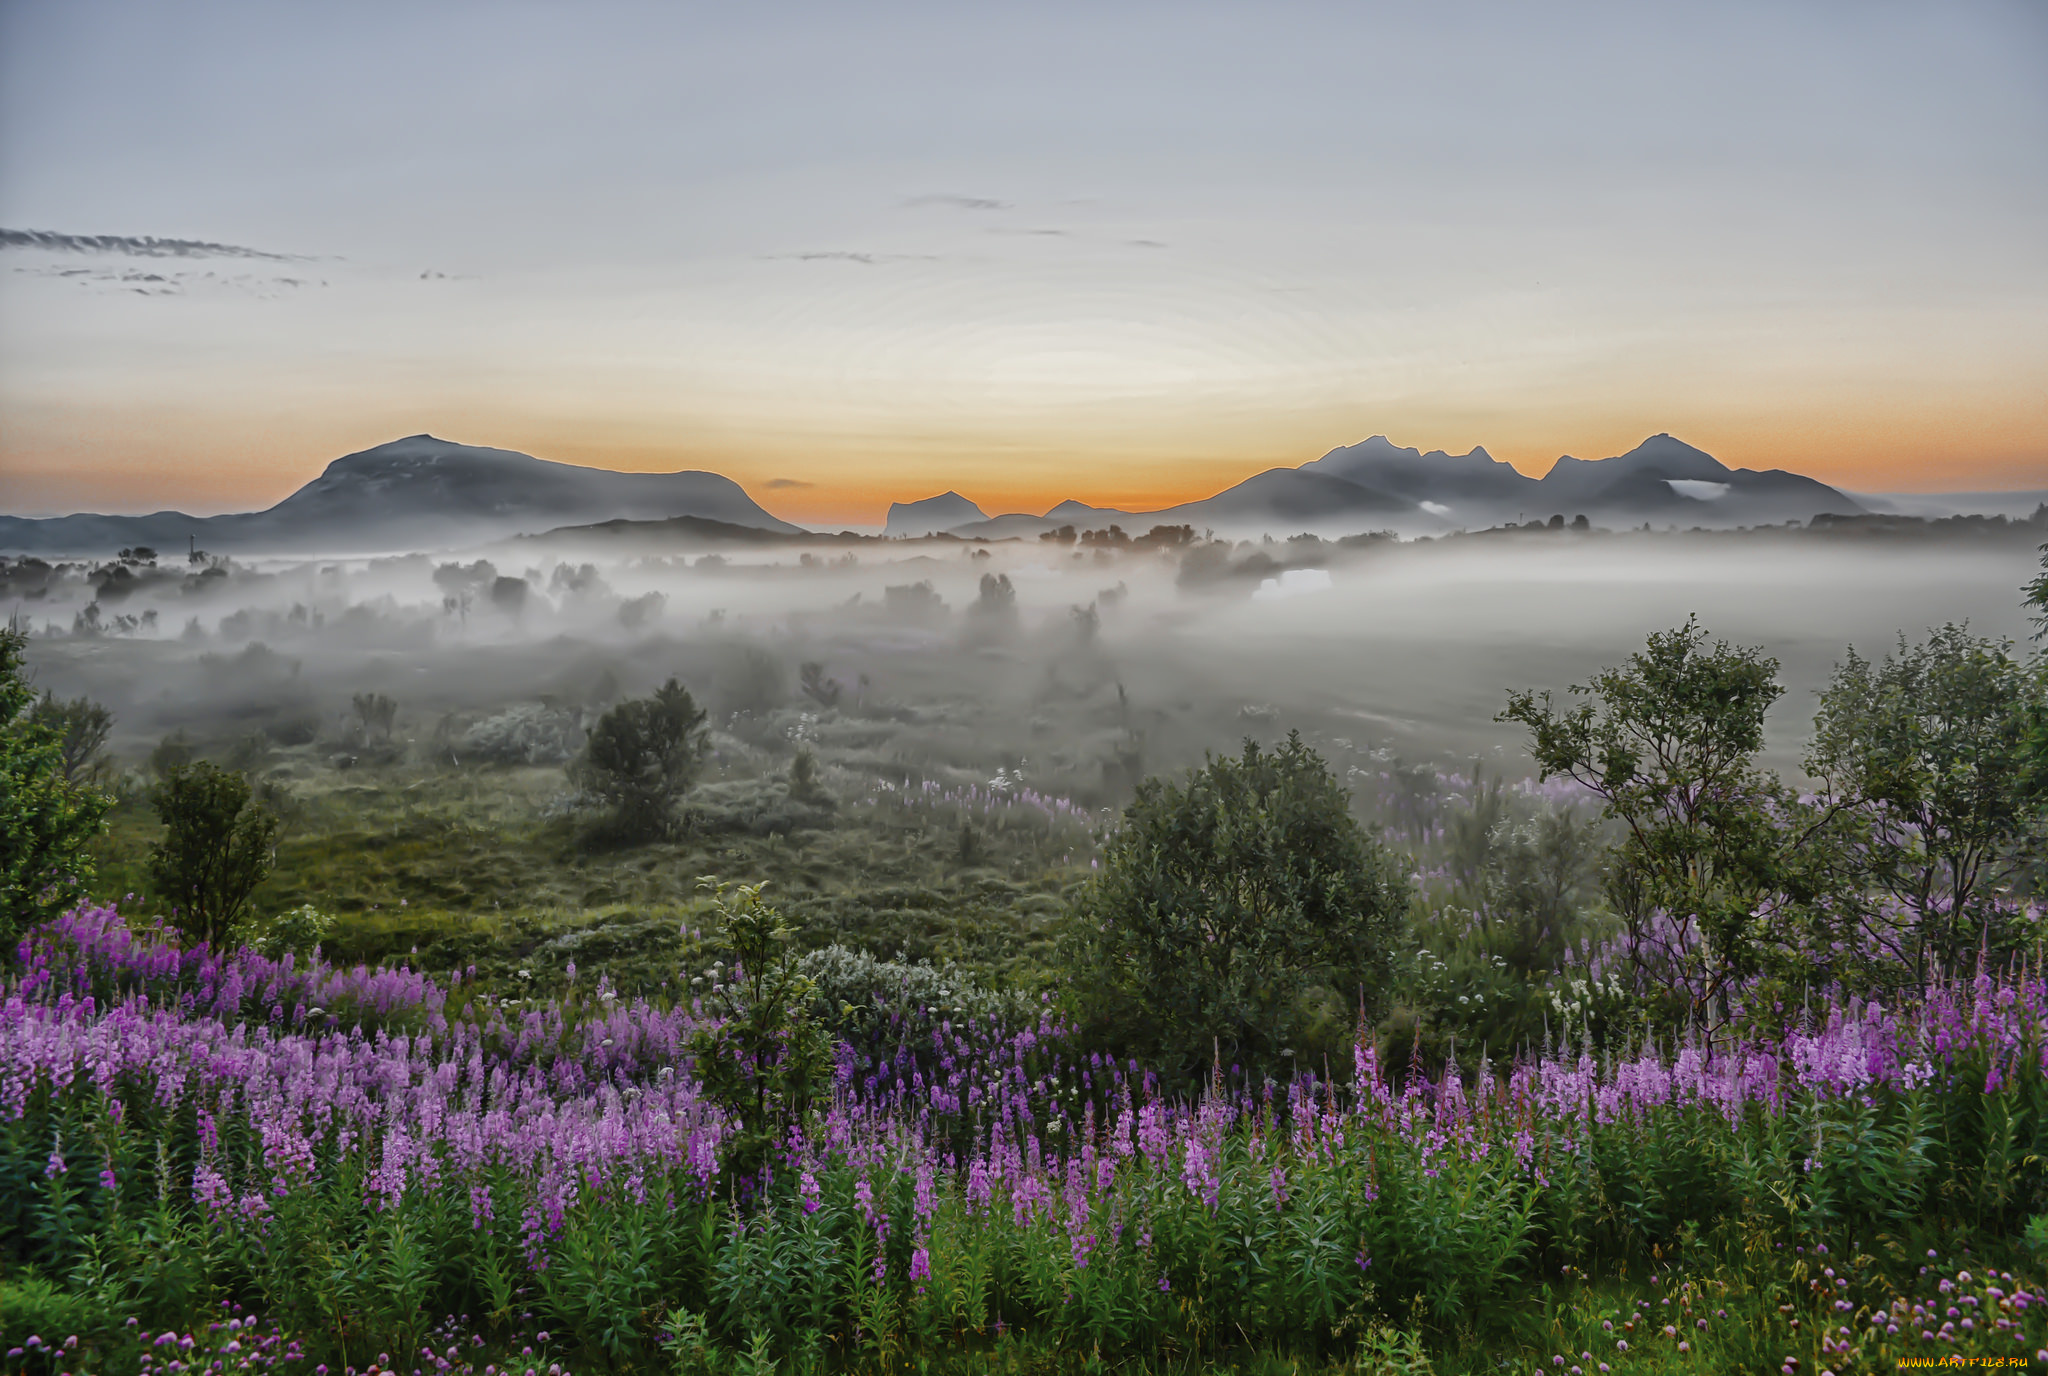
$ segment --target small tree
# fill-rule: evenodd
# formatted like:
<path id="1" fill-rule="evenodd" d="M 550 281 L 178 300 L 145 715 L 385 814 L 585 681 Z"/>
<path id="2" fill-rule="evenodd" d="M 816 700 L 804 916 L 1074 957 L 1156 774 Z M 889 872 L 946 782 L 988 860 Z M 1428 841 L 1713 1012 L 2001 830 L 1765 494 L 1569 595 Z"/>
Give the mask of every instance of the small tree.
<path id="1" fill-rule="evenodd" d="M 99 763 L 113 720 L 111 712 L 104 706 L 84 697 L 62 702 L 47 690 L 31 712 L 31 721 L 58 731 L 64 777 L 75 784 L 91 774 Z"/>
<path id="2" fill-rule="evenodd" d="M 828 1083 L 832 1067 L 832 1039 L 810 1010 L 814 985 L 800 972 L 792 950 L 794 931 L 762 896 L 765 885 L 730 886 L 707 876 L 697 883 L 712 894 L 721 943 L 735 958 L 730 970 L 719 964 L 692 980 L 720 1021 L 696 1030 L 688 1044 L 705 1097 L 738 1116 L 742 1129 L 725 1154 L 728 1171 L 737 1177 L 754 1176 L 786 1140 L 789 1127 L 801 1122 L 814 1096 Z"/>
<path id="3" fill-rule="evenodd" d="M 1988 892 L 1993 882 L 2022 861 L 2037 810 L 2029 789 L 2026 740 L 2043 693 L 2040 677 L 2011 656 L 2011 643 L 1970 636 L 1963 627 L 1949 624 L 1915 647 L 1900 638 L 1897 652 L 1875 666 L 1851 650 L 1824 693 L 1805 767 L 1843 804 L 1856 810 L 1867 824 L 1865 850 L 1869 872 L 1910 914 L 1897 955 L 1923 980 L 1933 959 L 1957 971 L 1982 947 L 1998 948 L 2013 917 Z"/>
<path id="4" fill-rule="evenodd" d="M 1624 921 L 1645 980 L 1687 1001 L 1686 1016 L 1714 1008 L 1725 1014 L 1732 985 L 1777 963 L 1788 972 L 1832 944 L 1812 927 L 1855 912 L 1828 900 L 1836 809 L 1805 809 L 1774 775 L 1756 766 L 1766 712 L 1782 693 L 1776 662 L 1755 649 L 1706 644 L 1706 634 L 1691 617 L 1681 628 L 1651 635 L 1645 650 L 1569 691 L 1588 700 L 1570 711 L 1554 706 L 1551 694 L 1514 693 L 1498 719 L 1526 725 L 1540 774 L 1570 776 L 1605 801 L 1604 814 L 1626 829 L 1608 871 L 1608 899 Z"/>
<path id="5" fill-rule="evenodd" d="M 171 766 L 151 793 L 152 803 L 167 832 L 152 848 L 147 869 L 158 897 L 172 907 L 171 923 L 190 938 L 218 945 L 227 939 L 246 915 L 250 896 L 272 869 L 279 819 L 254 799 L 247 777 L 206 762 Z"/>
<path id="6" fill-rule="evenodd" d="M 1354 998 L 1378 1006 L 1397 931 L 1412 896 L 1403 866 L 1367 835 L 1348 811 L 1348 796 L 1315 752 L 1295 734 L 1270 754 L 1248 739 L 1239 757 L 1213 758 L 1179 782 L 1146 778 L 1106 850 L 1101 871 L 1077 901 L 1065 954 L 1096 1019 L 1114 1024 L 1186 1081 L 1210 1065 L 1212 1056 L 1261 1071 L 1282 1070 L 1297 1037 L 1315 1017 L 1311 992 L 1319 987 L 1336 1000 L 1343 1027 Z"/>
<path id="7" fill-rule="evenodd" d="M 112 799 L 76 783 L 66 767 L 64 736 L 48 722 L 37 720 L 30 708 L 34 698 L 22 672 L 26 636 L 12 626 L 0 627 L 0 939 L 10 951 L 14 936 L 25 926 L 49 919 L 77 902 L 94 871 L 88 843 L 99 833 Z"/>
<path id="8" fill-rule="evenodd" d="M 659 838 L 670 829 L 674 805 L 694 781 L 703 757 L 705 715 L 687 689 L 672 677 L 652 697 L 622 702 L 605 713 L 592 728 L 582 756 L 571 766 L 571 779 L 610 808 L 612 829 L 624 840 Z"/>

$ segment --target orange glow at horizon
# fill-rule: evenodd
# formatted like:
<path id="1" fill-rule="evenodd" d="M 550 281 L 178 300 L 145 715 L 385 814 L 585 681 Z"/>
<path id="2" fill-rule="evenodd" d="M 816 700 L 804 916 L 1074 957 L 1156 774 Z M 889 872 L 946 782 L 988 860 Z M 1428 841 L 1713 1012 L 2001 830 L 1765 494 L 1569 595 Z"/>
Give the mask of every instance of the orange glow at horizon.
<path id="1" fill-rule="evenodd" d="M 774 515 L 815 527 L 879 526 L 890 504 L 956 490 L 991 515 L 1020 511 L 1039 514 L 1065 499 L 1141 512 L 1208 497 L 1266 468 L 1298 465 L 1379 432 L 1398 444 L 1462 454 L 1476 443 L 1529 476 L 1540 477 L 1562 452 L 1595 459 L 1625 452 L 1650 434 L 1666 430 L 1736 468 L 1786 468 L 1851 491 L 1976 491 L 2048 488 L 2048 460 L 2037 437 L 2048 432 L 2048 404 L 2037 401 L 1990 415 L 1742 416 L 1613 416 L 1586 424 L 1421 413 L 1372 419 L 1344 407 L 1310 413 L 1196 418 L 1149 427 L 1111 423 L 1094 444 L 1071 422 L 1013 434 L 958 426 L 917 435 L 735 434 L 731 427 L 681 427 L 673 439 L 659 422 L 592 424 L 566 418 L 488 415 L 482 407 L 460 407 L 432 417 L 410 407 L 372 418 L 231 417 L 166 410 L 84 418 L 54 408 L 18 410 L 0 445 L 0 510 L 16 512 L 189 510 L 196 515 L 267 508 L 312 479 L 334 458 L 419 431 L 584 466 L 633 471 L 705 469 L 730 476 Z"/>

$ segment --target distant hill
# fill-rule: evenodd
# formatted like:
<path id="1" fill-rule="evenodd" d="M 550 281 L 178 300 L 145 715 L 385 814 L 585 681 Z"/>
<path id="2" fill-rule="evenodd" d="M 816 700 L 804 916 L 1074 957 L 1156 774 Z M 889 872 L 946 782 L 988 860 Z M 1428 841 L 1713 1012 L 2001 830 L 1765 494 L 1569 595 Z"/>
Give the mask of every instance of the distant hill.
<path id="1" fill-rule="evenodd" d="M 149 545 L 168 554 L 184 550 L 189 538 L 213 553 L 367 553 L 458 546 L 579 524 L 685 516 L 780 533 L 799 533 L 801 528 L 774 518 L 728 478 L 711 472 L 623 473 L 548 461 L 512 451 L 459 444 L 418 434 L 334 460 L 319 477 L 268 510 L 207 518 L 165 511 L 145 516 L 78 515 L 41 519 L 0 516 L 0 551 L 104 556 L 124 546 Z"/>
<path id="2" fill-rule="evenodd" d="M 988 519 L 979 507 L 956 492 L 948 492 L 918 501 L 893 503 L 889 509 L 884 534 L 891 537 L 919 537 L 951 530 L 956 527 Z"/>
<path id="3" fill-rule="evenodd" d="M 2001 515 L 2017 519 L 2029 518 L 2048 502 L 2048 490 L 2033 489 L 1979 492 L 1905 493 L 1850 493 L 1867 511 L 1935 518 L 1970 514 Z"/>
<path id="4" fill-rule="evenodd" d="M 1270 469 L 1209 498 L 1155 511 L 1134 512 L 1063 502 L 1041 517 L 1007 515 L 949 528 L 957 535 L 987 538 L 1030 534 L 1068 524 L 1087 529 L 1117 524 L 1137 534 L 1156 524 L 1185 524 L 1233 536 L 1311 531 L 1329 536 L 1389 528 L 1413 535 L 1580 514 L 1605 527 L 1641 525 L 1722 528 L 1802 522 L 1820 514 L 1853 515 L 1865 510 L 1856 500 L 1823 483 L 1791 472 L 1730 469 L 1707 453 L 1661 433 L 1623 455 L 1592 461 L 1563 456 L 1541 480 L 1529 477 L 1477 447 L 1463 455 L 1398 447 L 1379 435 L 1293 468 Z"/>

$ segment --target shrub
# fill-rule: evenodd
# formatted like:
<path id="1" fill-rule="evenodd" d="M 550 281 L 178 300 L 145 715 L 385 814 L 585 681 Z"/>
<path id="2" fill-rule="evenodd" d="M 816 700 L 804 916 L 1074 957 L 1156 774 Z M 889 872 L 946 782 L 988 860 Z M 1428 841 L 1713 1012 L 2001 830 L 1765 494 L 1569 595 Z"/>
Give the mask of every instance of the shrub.
<path id="1" fill-rule="evenodd" d="M 811 1014 L 812 986 L 791 951 L 794 931 L 761 895 L 765 885 L 729 886 L 707 878 L 698 883 L 712 890 L 721 944 L 735 956 L 729 972 L 720 963 L 698 978 L 711 981 L 705 1002 L 719 1015 L 718 1023 L 697 1028 L 688 1043 L 705 1098 L 737 1115 L 742 1129 L 731 1145 L 725 1169 L 741 1179 L 754 1172 L 803 1120 L 813 1096 L 827 1084 L 833 1066 L 831 1038 Z"/>
<path id="2" fill-rule="evenodd" d="M 815 753 L 807 747 L 799 749 L 793 758 L 788 772 L 787 787 L 789 798 L 798 802 L 812 804 L 830 804 L 833 800 L 822 784 Z"/>
<path id="3" fill-rule="evenodd" d="M 704 752 L 705 715 L 686 688 L 672 678 L 650 698 L 625 701 L 605 713 L 592 729 L 583 754 L 572 770 L 572 781 L 611 811 L 611 829 L 624 839 L 649 839 L 666 833 L 671 825 L 674 804 L 695 780 Z"/>
<path id="4" fill-rule="evenodd" d="M 274 846 L 280 823 L 274 814 L 254 800 L 247 777 L 203 761 L 169 769 L 152 792 L 152 802 L 167 832 L 152 848 L 147 868 L 157 896 L 172 907 L 171 923 L 191 938 L 219 945 L 243 918 L 250 897 L 274 864 Z"/>
<path id="5" fill-rule="evenodd" d="M 1379 1004 L 1397 931 L 1411 895 L 1400 865 L 1350 817 L 1347 796 L 1319 756 L 1295 734 L 1270 755 L 1248 739 L 1239 758 L 1214 758 L 1179 783 L 1147 778 L 1106 848 L 1101 873 L 1080 896 L 1068 944 L 1067 961 L 1096 1017 L 1127 1021 L 1126 1036 L 1152 1052 L 1167 1073 L 1190 1077 L 1211 1060 L 1272 1072 L 1281 1068 L 1294 1038 L 1330 998 Z"/>
<path id="6" fill-rule="evenodd" d="M 576 714 L 542 702 L 519 705 L 472 724 L 460 738 L 460 754 L 475 761 L 506 765 L 560 764 L 575 756 L 580 729 Z"/>
<path id="7" fill-rule="evenodd" d="M 320 912 L 312 903 L 306 903 L 296 908 L 288 909 L 270 918 L 255 921 L 247 925 L 246 938 L 251 947 L 267 958 L 278 959 L 288 953 L 304 956 L 311 956 L 333 926 L 333 918 Z"/>

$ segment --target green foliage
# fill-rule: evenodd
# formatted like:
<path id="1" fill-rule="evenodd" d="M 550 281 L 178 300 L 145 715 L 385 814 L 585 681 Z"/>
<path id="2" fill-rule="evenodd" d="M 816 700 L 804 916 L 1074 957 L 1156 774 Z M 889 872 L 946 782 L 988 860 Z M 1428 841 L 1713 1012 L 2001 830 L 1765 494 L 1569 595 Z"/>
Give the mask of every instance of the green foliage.
<path id="1" fill-rule="evenodd" d="M 219 944 L 233 932 L 246 912 L 251 895 L 271 870 L 280 824 L 275 814 L 254 799 L 247 777 L 204 761 L 169 768 L 151 793 L 151 800 L 166 833 L 152 849 L 148 869 L 155 896 L 170 907 L 171 924 L 193 939 Z"/>
<path id="2" fill-rule="evenodd" d="M 1578 967 L 1577 948 L 1609 935 L 1611 920 L 1599 903 L 1603 855 L 1599 822 L 1580 818 L 1573 809 L 1532 806 L 1496 786 L 1478 788 L 1471 807 L 1450 812 L 1446 825 L 1448 883 L 1427 885 L 1410 927 L 1411 950 L 1397 967 L 1399 997 L 1405 1008 L 1382 1028 L 1391 1067 L 1405 1072 L 1413 1056 L 1426 1068 L 1438 1065 L 1455 1050 L 1464 1067 L 1474 1069 L 1483 1055 L 1495 1057 L 1543 1045 L 1545 1030 L 1560 1026 L 1559 997 L 1585 997 L 1560 985 L 1563 973 Z"/>
<path id="3" fill-rule="evenodd" d="M 0 941 L 9 945 L 23 927 L 53 916 L 77 902 L 94 871 L 89 847 L 113 801 L 76 781 L 67 766 L 67 738 L 61 730 L 32 709 L 33 695 L 21 672 L 27 637 L 11 627 L 0 628 Z"/>
<path id="4" fill-rule="evenodd" d="M 1934 961 L 1950 971 L 1964 968 L 1981 947 L 2000 954 L 2010 945 L 2016 914 L 1990 890 L 2022 858 L 2038 808 L 2030 793 L 2024 746 L 2031 720 L 2043 709 L 2041 677 L 2010 656 L 2011 643 L 1973 636 L 1951 624 L 1911 647 L 1901 636 L 1897 653 L 1874 665 L 1851 650 L 1823 695 L 1805 767 L 1865 822 L 1866 871 L 1907 910 L 1902 931 L 1883 931 L 1918 982 Z"/>
<path id="5" fill-rule="evenodd" d="M 1347 1006 L 1357 998 L 1376 1008 L 1383 1000 L 1392 945 L 1411 895 L 1401 866 L 1350 817 L 1347 795 L 1315 752 L 1295 734 L 1270 754 L 1248 739 L 1239 758 L 1214 758 L 1180 782 L 1146 779 L 1106 848 L 1101 871 L 1076 902 L 1066 961 L 1096 1019 L 1120 1020 L 1132 1043 L 1170 1073 L 1197 1076 L 1213 1057 L 1270 1072 L 1282 1069 L 1293 1038 L 1315 1014 L 1303 1001 L 1319 985 Z"/>
<path id="6" fill-rule="evenodd" d="M 718 941 L 735 957 L 730 970 L 720 961 L 691 981 L 722 1021 L 694 1032 L 688 1045 L 706 1098 L 738 1114 L 743 1126 L 725 1168 L 738 1179 L 759 1170 L 830 1078 L 832 1040 L 812 1014 L 813 982 L 800 971 L 792 942 L 795 932 L 762 896 L 765 885 L 727 885 L 706 877 L 698 885 L 712 892 Z"/>
<path id="7" fill-rule="evenodd" d="M 610 810 L 609 829 L 621 840 L 643 840 L 665 836 L 673 825 L 674 806 L 698 775 L 705 747 L 703 729 L 706 717 L 687 689 L 672 677 L 652 697 L 622 702 L 605 713 L 591 730 L 583 754 L 572 768 L 572 779 Z"/>
<path id="8" fill-rule="evenodd" d="M 306 903 L 279 913 L 267 919 L 259 919 L 246 925 L 243 935 L 247 943 L 272 959 L 288 953 L 309 956 L 318 948 L 333 926 L 333 918 L 320 912 L 312 903 Z"/>
<path id="9" fill-rule="evenodd" d="M 1737 981 L 1795 964 L 1827 943 L 1810 930 L 1836 911 L 1826 901 L 1837 813 L 1809 811 L 1770 773 L 1756 766 L 1766 713 L 1782 694 L 1777 662 L 1754 649 L 1708 643 L 1692 617 L 1679 629 L 1651 634 L 1646 649 L 1570 691 L 1588 700 L 1569 710 L 1553 704 L 1551 693 L 1513 692 L 1498 719 L 1524 725 L 1542 776 L 1568 775 L 1604 800 L 1603 815 L 1625 828 L 1609 867 L 1608 897 L 1640 952 L 1655 949 L 1667 967 L 1644 973 L 1670 981 L 1682 1018 L 1725 1008 L 1726 994 Z"/>

